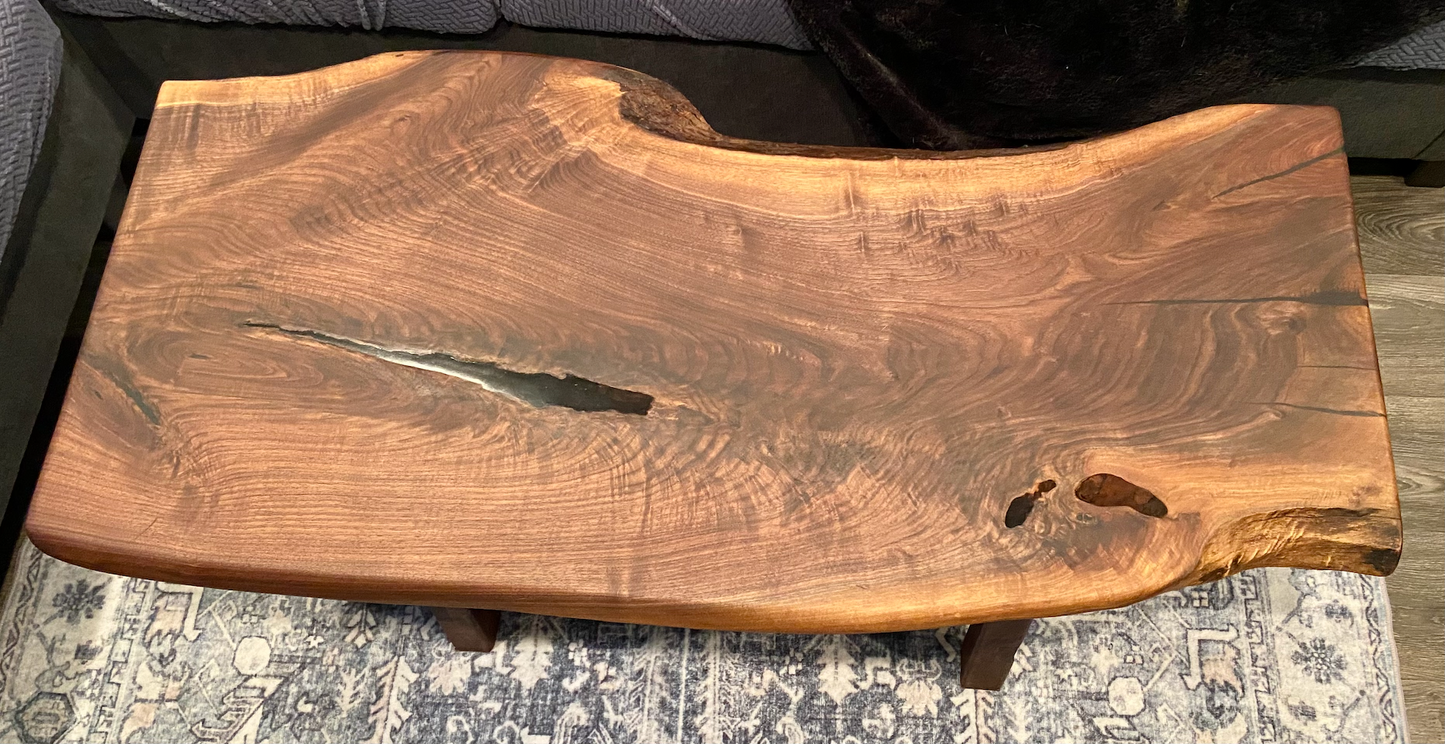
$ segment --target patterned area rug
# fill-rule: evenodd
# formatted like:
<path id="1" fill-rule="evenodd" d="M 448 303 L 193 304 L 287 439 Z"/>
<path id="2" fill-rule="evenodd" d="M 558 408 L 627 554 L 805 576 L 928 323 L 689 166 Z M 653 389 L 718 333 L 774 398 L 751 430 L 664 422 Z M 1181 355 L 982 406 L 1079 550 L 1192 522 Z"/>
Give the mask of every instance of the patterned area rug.
<path id="1" fill-rule="evenodd" d="M 1405 729 L 1384 581 L 1342 573 L 1270 569 L 1251 571 L 1216 584 L 1171 593 L 1126 609 L 1039 621 L 1021 651 L 1009 683 L 999 694 L 960 689 L 956 655 L 961 629 L 863 636 L 785 636 L 706 632 L 505 614 L 498 646 L 492 654 L 456 654 L 425 609 L 208 590 L 98 574 L 54 561 L 26 544 L 17 555 L 0 623 L 0 741 L 144 744 L 185 742 L 535 744 L 710 742 L 895 742 L 1403 742 Z"/>

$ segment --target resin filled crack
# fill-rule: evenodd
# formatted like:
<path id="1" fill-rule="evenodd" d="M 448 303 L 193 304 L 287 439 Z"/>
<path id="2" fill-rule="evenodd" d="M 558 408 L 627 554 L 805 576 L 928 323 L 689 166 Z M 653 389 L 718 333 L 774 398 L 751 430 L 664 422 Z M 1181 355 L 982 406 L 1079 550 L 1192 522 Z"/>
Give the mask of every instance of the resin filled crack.
<path id="1" fill-rule="evenodd" d="M 478 384 L 489 391 L 507 396 L 536 407 L 557 406 L 585 412 L 613 411 L 646 416 L 654 400 L 652 395 L 614 387 L 569 374 L 561 378 L 547 373 L 526 373 L 509 370 L 494 363 L 464 360 L 439 352 L 417 352 L 385 348 L 359 340 L 307 329 L 298 329 L 269 323 L 249 322 L 244 326 L 270 330 L 291 336 L 308 339 L 396 364 L 439 373 Z"/>

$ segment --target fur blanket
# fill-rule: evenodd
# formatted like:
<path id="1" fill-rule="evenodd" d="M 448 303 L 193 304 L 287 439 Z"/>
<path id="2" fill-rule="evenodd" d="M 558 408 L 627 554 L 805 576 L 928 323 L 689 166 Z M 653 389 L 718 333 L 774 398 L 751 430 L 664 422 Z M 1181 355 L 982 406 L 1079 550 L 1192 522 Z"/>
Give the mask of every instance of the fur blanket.
<path id="1" fill-rule="evenodd" d="M 941 149 L 983 147 L 1067 139 L 1128 128 L 1206 105 L 1225 102 L 1283 80 L 1338 66 L 1445 17 L 1445 0 L 788 0 L 815 44 L 835 63 L 905 146 Z"/>

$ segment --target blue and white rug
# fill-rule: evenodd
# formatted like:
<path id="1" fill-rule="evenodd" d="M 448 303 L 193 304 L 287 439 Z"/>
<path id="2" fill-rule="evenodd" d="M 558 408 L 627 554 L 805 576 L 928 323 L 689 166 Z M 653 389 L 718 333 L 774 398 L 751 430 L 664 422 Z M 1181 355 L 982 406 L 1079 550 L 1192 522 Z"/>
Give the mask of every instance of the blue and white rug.
<path id="1" fill-rule="evenodd" d="M 94 573 L 49 559 L 27 544 L 18 552 L 0 619 L 0 742 L 162 744 L 189 742 L 266 743 L 588 744 L 693 742 L 906 744 L 1010 742 L 1403 742 L 1405 727 L 1384 581 L 1343 573 L 1265 569 L 1166 595 L 1124 609 L 1039 621 L 1021 650 L 1010 681 L 999 694 L 961 689 L 957 683 L 959 629 L 863 636 L 785 636 L 694 631 L 504 614 L 501 636 L 493 654 L 454 653 L 427 610 L 202 589 Z"/>

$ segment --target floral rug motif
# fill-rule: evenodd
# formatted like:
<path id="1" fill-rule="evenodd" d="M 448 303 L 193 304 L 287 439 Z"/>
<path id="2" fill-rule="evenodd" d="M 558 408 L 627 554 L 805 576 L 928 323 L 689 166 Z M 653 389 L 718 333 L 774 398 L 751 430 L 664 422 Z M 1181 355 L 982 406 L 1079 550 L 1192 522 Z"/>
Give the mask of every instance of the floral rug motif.
<path id="1" fill-rule="evenodd" d="M 0 619 L 0 742 L 166 744 L 187 742 L 369 744 L 531 744 L 891 742 L 895 744 L 1018 742 L 1404 742 L 1405 725 L 1384 581 L 1345 573 L 1273 569 L 1253 570 L 1218 583 L 1174 592 L 1125 608 L 1036 622 L 1001 693 L 960 689 L 957 654 L 962 629 L 855 636 L 796 636 L 695 631 L 505 614 L 497 648 L 490 654 L 454 653 L 427 610 L 195 588 L 96 573 L 49 559 L 27 543 L 18 551 Z"/>

